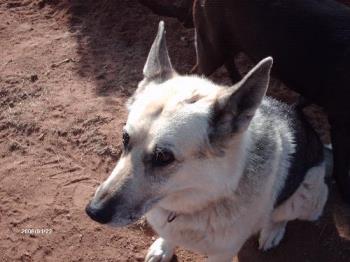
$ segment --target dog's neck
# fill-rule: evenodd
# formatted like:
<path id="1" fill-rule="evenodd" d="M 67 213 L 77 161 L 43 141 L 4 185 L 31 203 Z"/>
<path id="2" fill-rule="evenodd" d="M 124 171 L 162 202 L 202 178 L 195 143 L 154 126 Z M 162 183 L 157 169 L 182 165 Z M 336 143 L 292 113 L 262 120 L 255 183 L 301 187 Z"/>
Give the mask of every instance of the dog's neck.
<path id="1" fill-rule="evenodd" d="M 241 203 L 238 203 L 239 199 L 231 198 L 224 198 L 219 200 L 208 203 L 206 207 L 199 210 L 194 210 L 191 212 L 182 213 L 180 212 L 176 212 L 160 208 L 163 215 L 162 218 L 165 219 L 161 222 L 170 224 L 179 219 L 183 220 L 192 219 L 195 217 L 207 217 L 214 218 L 221 214 L 224 209 L 226 215 L 230 214 L 233 215 L 237 215 L 245 209 L 244 205 L 241 205 Z"/>

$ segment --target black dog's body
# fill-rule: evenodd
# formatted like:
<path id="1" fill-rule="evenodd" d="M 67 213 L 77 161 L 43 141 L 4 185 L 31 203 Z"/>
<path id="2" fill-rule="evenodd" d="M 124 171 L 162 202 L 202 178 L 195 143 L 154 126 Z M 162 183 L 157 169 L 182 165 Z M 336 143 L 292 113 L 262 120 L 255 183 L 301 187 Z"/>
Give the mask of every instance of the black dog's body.
<path id="1" fill-rule="evenodd" d="M 273 73 L 289 87 L 300 93 L 306 98 L 322 106 L 328 114 L 331 125 L 332 139 L 334 154 L 334 173 L 342 194 L 345 199 L 350 203 L 350 179 L 349 175 L 350 163 L 350 8 L 331 0 L 211 0 L 207 1 L 197 0 L 194 4 L 194 22 L 196 30 L 197 62 L 197 73 L 209 75 L 222 65 L 226 66 L 233 81 L 236 82 L 241 78 L 233 61 L 234 56 L 240 52 L 246 53 L 255 62 L 266 56 L 273 56 L 275 63 Z"/>

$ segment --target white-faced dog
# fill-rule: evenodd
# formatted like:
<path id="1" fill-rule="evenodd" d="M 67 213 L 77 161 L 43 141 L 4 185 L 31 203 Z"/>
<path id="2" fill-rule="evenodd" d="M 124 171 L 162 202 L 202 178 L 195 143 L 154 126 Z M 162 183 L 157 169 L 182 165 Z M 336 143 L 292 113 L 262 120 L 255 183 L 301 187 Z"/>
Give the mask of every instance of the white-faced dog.
<path id="1" fill-rule="evenodd" d="M 209 261 L 231 261 L 248 238 L 259 232 L 259 246 L 263 251 L 277 245 L 283 237 L 287 221 L 296 219 L 316 220 L 321 214 L 329 192 L 323 178 L 325 173 L 322 143 L 310 125 L 290 107 L 265 96 L 273 58 L 266 58 L 258 64 L 239 82 L 232 86 L 220 86 L 204 78 L 192 75 L 181 76 L 172 68 L 165 42 L 164 22 L 160 22 L 157 36 L 152 46 L 143 71 L 145 77 L 128 103 L 129 113 L 123 136 L 124 150 L 112 174 L 100 186 L 86 209 L 87 214 L 98 222 L 114 226 L 125 226 L 146 215 L 147 220 L 159 235 L 148 251 L 145 261 L 171 261 L 176 245 L 207 255 Z"/>

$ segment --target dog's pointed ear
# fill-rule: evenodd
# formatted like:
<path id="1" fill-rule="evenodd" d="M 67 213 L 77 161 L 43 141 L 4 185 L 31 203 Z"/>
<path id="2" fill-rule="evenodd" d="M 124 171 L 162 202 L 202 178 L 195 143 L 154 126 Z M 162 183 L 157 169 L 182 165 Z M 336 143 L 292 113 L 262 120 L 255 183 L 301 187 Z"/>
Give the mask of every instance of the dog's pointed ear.
<path id="1" fill-rule="evenodd" d="M 212 130 L 210 136 L 220 137 L 245 130 L 247 128 L 257 109 L 261 103 L 268 87 L 270 76 L 270 71 L 274 60 L 270 57 L 267 57 L 257 64 L 242 80 L 232 87 L 226 90 L 221 94 L 220 94 L 215 103 L 213 109 L 212 124 L 211 122 Z"/>
<path id="2" fill-rule="evenodd" d="M 170 78 L 174 72 L 168 53 L 165 36 L 164 22 L 160 21 L 159 23 L 157 35 L 153 43 L 151 48 L 145 65 L 143 70 L 144 78 L 148 80 L 157 80 L 161 82 L 166 80 Z"/>

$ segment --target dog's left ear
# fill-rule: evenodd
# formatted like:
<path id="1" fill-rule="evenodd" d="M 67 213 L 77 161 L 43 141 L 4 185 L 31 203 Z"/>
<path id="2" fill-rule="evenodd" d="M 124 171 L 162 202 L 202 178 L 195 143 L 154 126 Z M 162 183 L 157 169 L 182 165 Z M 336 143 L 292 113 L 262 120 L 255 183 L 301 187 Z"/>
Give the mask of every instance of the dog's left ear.
<path id="1" fill-rule="evenodd" d="M 168 79 L 173 75 L 174 71 L 169 57 L 167 48 L 166 44 L 165 33 L 164 22 L 160 21 L 159 23 L 157 35 L 153 43 L 151 48 L 145 65 L 143 70 L 144 78 L 148 80 L 154 80 L 162 82 Z"/>
<path id="2" fill-rule="evenodd" d="M 242 80 L 232 87 L 224 91 L 217 99 L 213 107 L 213 109 L 211 138 L 225 136 L 234 133 L 243 131 L 248 128 L 249 124 L 261 102 L 265 94 L 268 87 L 270 76 L 270 71 L 274 60 L 270 57 L 267 57 L 257 64 Z"/>

